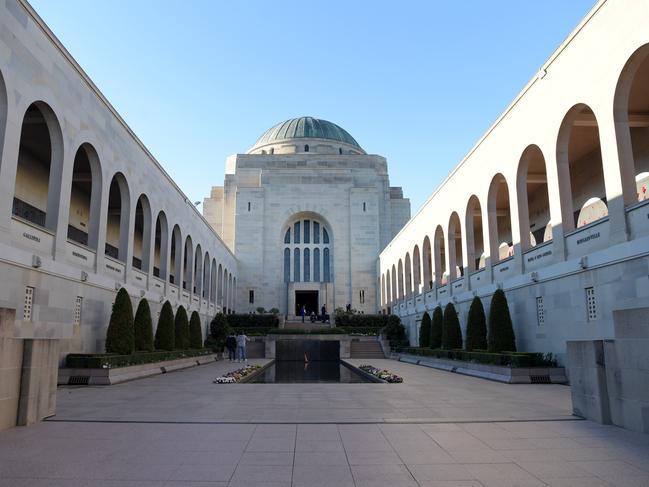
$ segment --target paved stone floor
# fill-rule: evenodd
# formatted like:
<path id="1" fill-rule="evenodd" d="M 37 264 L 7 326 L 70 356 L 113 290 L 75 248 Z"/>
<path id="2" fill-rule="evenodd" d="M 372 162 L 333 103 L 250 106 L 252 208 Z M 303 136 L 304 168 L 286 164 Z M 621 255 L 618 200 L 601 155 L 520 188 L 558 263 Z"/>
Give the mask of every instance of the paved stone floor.
<path id="1" fill-rule="evenodd" d="M 264 384 L 212 385 L 212 378 L 237 367 L 227 361 L 109 387 L 61 388 L 57 400 L 57 420 L 107 420 L 216 422 L 424 422 L 527 419 L 531 420 L 572 418 L 569 387 L 561 385 L 508 385 L 394 361 L 372 359 L 370 364 L 389 369 L 405 378 L 404 384 Z M 265 360 L 255 360 L 250 363 L 265 363 Z M 364 361 L 349 360 L 358 365 Z"/>
<path id="2" fill-rule="evenodd" d="M 58 417 L 28 428 L 16 428 L 0 433 L 0 487 L 103 487 L 330 486 L 371 487 L 426 486 L 466 487 L 549 486 L 560 487 L 649 486 L 649 436 L 571 418 L 568 387 L 505 385 L 390 361 L 371 361 L 376 365 L 386 366 L 405 377 L 405 385 L 362 384 L 318 385 L 212 385 L 210 379 L 231 366 L 224 362 L 107 388 L 60 388 Z M 270 409 L 264 420 L 280 422 L 255 423 L 251 415 Z M 314 408 L 319 412 L 309 417 L 298 413 L 301 408 Z M 361 422 L 364 407 L 375 422 Z M 292 410 L 293 419 L 278 413 L 283 407 Z M 399 416 L 395 413 L 402 408 L 409 411 Z"/>

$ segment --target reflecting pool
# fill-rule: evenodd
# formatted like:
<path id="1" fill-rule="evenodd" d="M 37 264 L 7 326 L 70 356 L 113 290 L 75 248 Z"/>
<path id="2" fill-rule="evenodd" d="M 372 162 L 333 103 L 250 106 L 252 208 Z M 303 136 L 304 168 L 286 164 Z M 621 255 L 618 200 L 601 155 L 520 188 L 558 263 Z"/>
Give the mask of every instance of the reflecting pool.
<path id="1" fill-rule="evenodd" d="M 314 361 L 310 362 L 290 361 L 276 361 L 256 377 L 249 383 L 357 383 L 372 382 L 341 361 Z"/>

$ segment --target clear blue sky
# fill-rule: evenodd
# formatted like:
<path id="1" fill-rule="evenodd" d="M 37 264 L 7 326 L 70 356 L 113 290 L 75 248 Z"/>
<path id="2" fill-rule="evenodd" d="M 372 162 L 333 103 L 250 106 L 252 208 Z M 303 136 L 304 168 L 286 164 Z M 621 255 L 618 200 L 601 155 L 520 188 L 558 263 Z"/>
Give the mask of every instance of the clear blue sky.
<path id="1" fill-rule="evenodd" d="M 32 0 L 32 5 L 154 155 L 194 202 L 208 195 L 211 185 L 222 185 L 225 156 L 247 150 L 264 130 L 284 119 L 305 115 L 327 119 L 347 129 L 367 152 L 387 156 L 392 186 L 403 186 L 414 213 L 446 175 L 456 165 L 593 5 L 595 0 L 497 0 L 361 1 L 173 0 Z"/>

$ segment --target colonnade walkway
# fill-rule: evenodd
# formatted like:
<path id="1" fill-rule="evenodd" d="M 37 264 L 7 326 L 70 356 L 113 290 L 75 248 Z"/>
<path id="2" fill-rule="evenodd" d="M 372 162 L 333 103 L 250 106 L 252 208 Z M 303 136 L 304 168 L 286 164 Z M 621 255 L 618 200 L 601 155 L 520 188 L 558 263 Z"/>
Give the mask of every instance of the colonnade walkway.
<path id="1" fill-rule="evenodd" d="M 404 377 L 404 384 L 264 384 L 212 385 L 212 378 L 239 365 L 222 362 L 110 387 L 59 388 L 57 417 L 29 428 L 16 428 L 0 433 L 0 487 L 46 486 L 50 487 L 257 486 L 444 486 L 448 487 L 513 486 L 649 486 L 649 436 L 573 418 L 570 414 L 570 391 L 566 385 L 507 385 L 377 358 L 372 365 L 387 368 Z"/>

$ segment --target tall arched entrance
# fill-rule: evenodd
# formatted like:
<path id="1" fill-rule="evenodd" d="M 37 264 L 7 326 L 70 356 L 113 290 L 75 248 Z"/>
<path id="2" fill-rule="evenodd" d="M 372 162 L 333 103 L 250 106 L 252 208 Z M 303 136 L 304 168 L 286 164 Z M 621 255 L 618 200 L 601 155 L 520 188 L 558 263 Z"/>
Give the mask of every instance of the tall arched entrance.
<path id="1" fill-rule="evenodd" d="M 328 223 L 319 214 L 304 212 L 295 215 L 287 221 L 283 228 L 283 248 L 282 252 L 284 281 L 286 292 L 286 315 L 299 315 L 303 306 L 309 316 L 312 312 L 319 316 L 322 306 L 326 306 L 328 314 L 333 311 L 333 250 L 331 229 Z"/>

